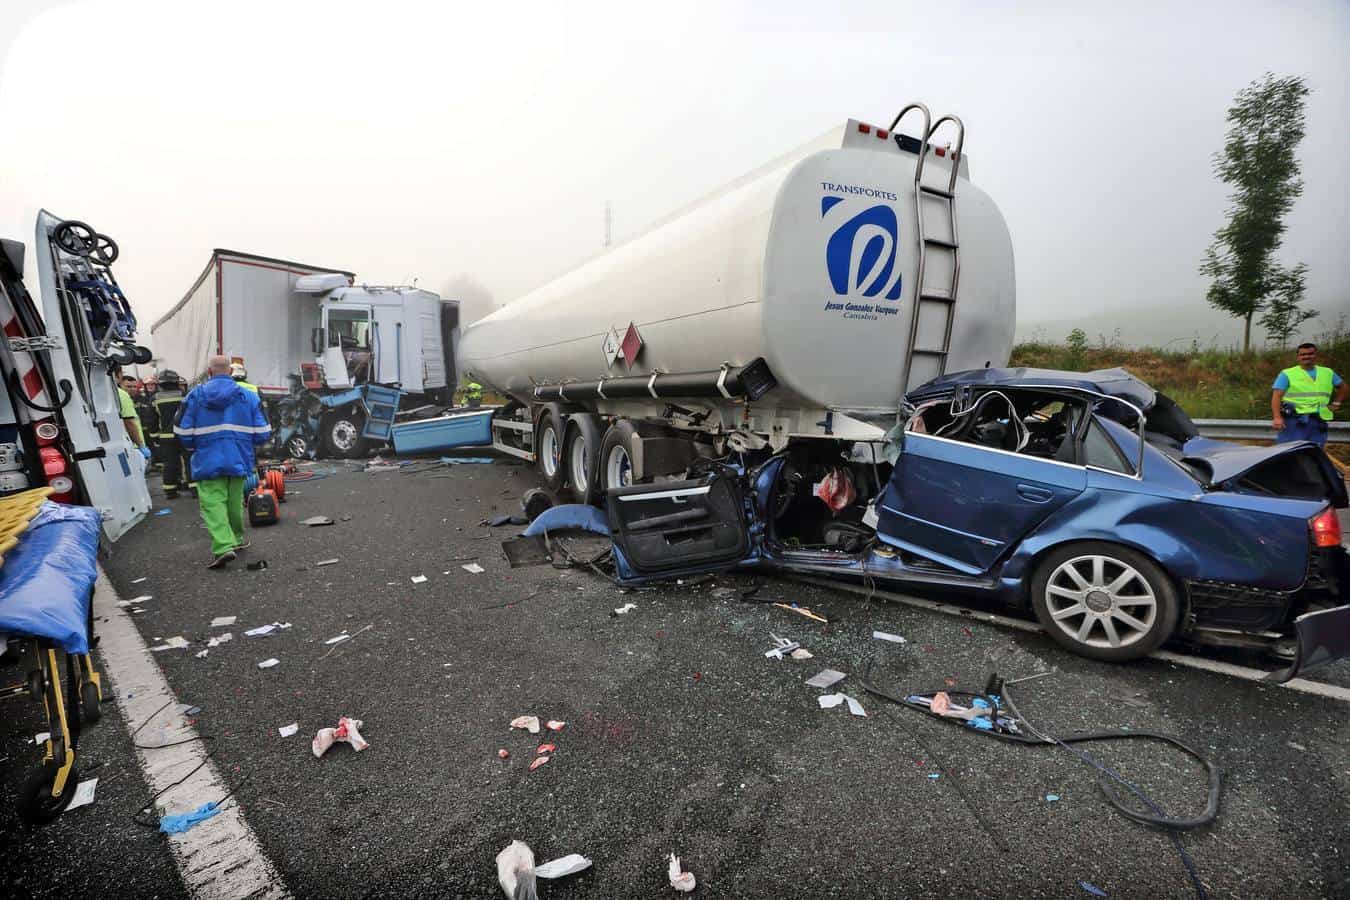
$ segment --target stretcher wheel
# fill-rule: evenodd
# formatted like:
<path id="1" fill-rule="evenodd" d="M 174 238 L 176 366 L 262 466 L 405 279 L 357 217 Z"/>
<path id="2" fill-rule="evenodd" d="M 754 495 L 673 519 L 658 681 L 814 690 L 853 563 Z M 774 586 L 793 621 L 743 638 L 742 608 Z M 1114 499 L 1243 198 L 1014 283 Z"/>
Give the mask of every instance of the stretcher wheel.
<path id="1" fill-rule="evenodd" d="M 84 720 L 91 724 L 98 722 L 101 717 L 101 698 L 98 685 L 92 682 L 85 682 L 80 689 L 80 696 L 81 712 Z"/>
<path id="2" fill-rule="evenodd" d="M 49 761 L 32 773 L 25 781 L 20 790 L 17 809 L 20 819 L 29 824 L 40 825 L 49 823 L 59 816 L 73 799 L 79 780 L 78 771 L 72 766 L 60 796 L 53 797 L 50 791 L 60 766 L 54 761 Z"/>
<path id="3" fill-rule="evenodd" d="M 87 224 L 74 220 L 70 220 L 61 223 L 54 231 L 52 237 L 57 246 L 62 250 L 76 256 L 87 257 L 94 248 L 96 243 L 96 232 Z"/>
<path id="4" fill-rule="evenodd" d="M 26 690 L 31 699 L 35 701 L 39 701 L 43 698 L 45 683 L 41 670 L 34 670 L 28 673 L 26 681 Z"/>
<path id="5" fill-rule="evenodd" d="M 98 261 L 106 265 L 111 265 L 119 257 L 119 248 L 115 241 L 106 235 L 95 233 L 94 238 L 94 244 L 90 254 Z"/>

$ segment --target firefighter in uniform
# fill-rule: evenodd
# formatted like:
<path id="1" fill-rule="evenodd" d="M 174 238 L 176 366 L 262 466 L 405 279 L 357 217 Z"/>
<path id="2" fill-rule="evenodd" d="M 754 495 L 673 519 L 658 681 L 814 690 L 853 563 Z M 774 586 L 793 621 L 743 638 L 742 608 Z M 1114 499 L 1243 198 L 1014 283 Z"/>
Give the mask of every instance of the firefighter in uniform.
<path id="1" fill-rule="evenodd" d="M 190 481 L 190 456 L 182 447 L 173 430 L 184 400 L 186 386 L 182 378 L 173 370 L 165 370 L 158 375 L 158 390 L 153 401 L 155 426 L 152 436 L 156 439 L 156 451 L 163 470 L 162 481 L 166 496 L 170 499 L 176 498 L 182 487 L 196 488 Z"/>

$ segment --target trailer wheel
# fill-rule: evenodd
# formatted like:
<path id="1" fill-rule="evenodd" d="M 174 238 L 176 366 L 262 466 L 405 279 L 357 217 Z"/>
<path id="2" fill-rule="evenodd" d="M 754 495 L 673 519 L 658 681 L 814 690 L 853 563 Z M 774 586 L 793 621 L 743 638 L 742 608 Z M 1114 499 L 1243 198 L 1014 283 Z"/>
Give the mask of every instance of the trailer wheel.
<path id="1" fill-rule="evenodd" d="M 536 431 L 536 464 L 547 489 L 554 494 L 561 492 L 566 482 L 566 469 L 564 465 L 563 449 L 564 445 L 559 410 L 550 404 L 540 415 Z"/>
<path id="2" fill-rule="evenodd" d="M 365 449 L 365 442 L 361 435 L 364 422 L 359 414 L 340 413 L 332 416 L 325 421 L 323 439 L 328 452 L 331 456 L 342 459 L 360 458 Z"/>
<path id="3" fill-rule="evenodd" d="M 588 413 L 579 413 L 570 417 L 568 423 L 566 452 L 568 479 L 572 496 L 579 503 L 592 505 L 600 495 L 599 458 L 604 432 L 596 415 Z"/>
<path id="4" fill-rule="evenodd" d="M 636 430 L 628 420 L 619 419 L 606 432 L 601 445 L 600 462 L 601 489 L 606 492 L 619 488 L 628 487 L 638 482 L 633 462 L 635 457 L 634 448 L 639 436 Z"/>

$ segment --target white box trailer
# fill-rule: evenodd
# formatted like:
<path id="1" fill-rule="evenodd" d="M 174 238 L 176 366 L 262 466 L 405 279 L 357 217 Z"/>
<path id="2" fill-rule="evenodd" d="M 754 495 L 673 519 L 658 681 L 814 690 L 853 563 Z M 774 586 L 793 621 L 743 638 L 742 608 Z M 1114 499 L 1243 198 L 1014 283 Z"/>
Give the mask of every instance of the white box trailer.
<path id="1" fill-rule="evenodd" d="M 242 358 L 251 382 L 267 393 L 289 392 L 289 376 L 301 374 L 306 364 L 326 364 L 325 384 L 342 389 L 362 380 L 440 399 L 453 392 L 453 362 L 458 304 L 417 288 L 356 285 L 353 272 L 218 248 L 186 296 L 152 326 L 154 349 L 163 366 L 193 381 L 204 373 L 207 358 L 215 353 Z M 346 372 L 354 352 L 365 359 L 361 372 Z"/>

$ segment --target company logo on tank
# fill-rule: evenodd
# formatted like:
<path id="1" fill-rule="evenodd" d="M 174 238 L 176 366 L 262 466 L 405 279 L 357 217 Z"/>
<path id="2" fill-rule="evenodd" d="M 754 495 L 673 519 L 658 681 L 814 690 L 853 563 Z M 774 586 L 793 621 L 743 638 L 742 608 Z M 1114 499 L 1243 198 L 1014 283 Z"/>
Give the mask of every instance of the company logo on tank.
<path id="1" fill-rule="evenodd" d="M 824 310 L 840 314 L 843 318 L 875 321 L 888 316 L 897 316 L 902 280 L 898 257 L 899 223 L 893 207 L 887 203 L 865 205 L 853 197 L 897 201 L 896 193 L 867 187 L 820 182 L 825 194 L 821 200 L 821 219 L 832 229 L 825 248 L 825 263 L 831 286 L 838 297 L 875 298 L 881 302 L 857 302 L 853 300 L 825 300 Z"/>

